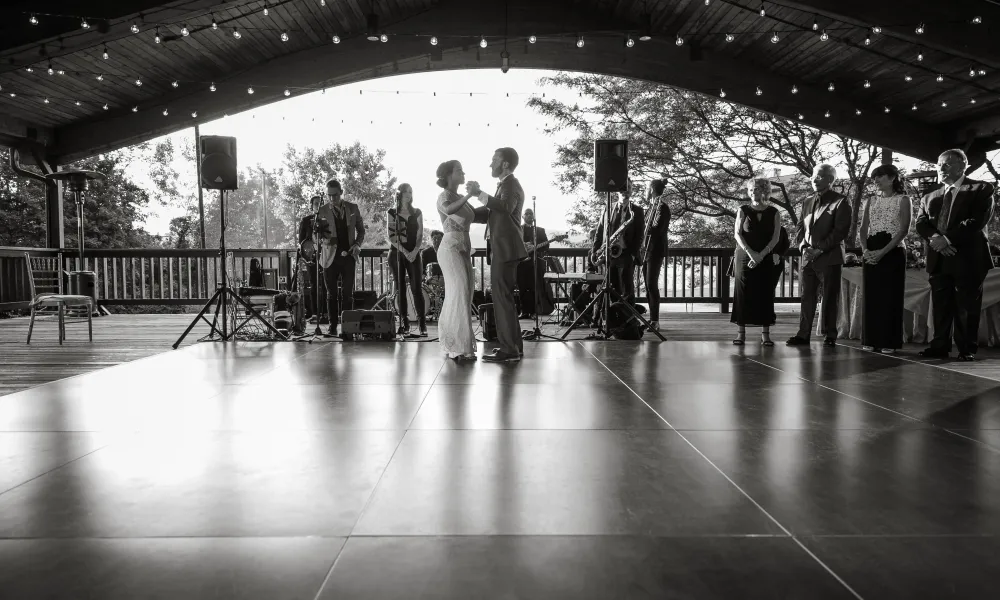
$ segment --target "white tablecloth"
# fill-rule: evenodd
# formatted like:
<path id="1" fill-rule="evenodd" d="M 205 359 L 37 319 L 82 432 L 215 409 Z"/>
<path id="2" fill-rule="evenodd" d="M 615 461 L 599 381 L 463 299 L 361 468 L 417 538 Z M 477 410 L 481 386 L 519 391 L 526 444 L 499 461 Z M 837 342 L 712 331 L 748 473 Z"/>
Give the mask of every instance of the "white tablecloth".
<path id="1" fill-rule="evenodd" d="M 931 300 L 931 289 L 926 271 L 922 269 L 907 269 L 903 302 L 904 342 L 927 343 L 933 338 L 933 306 Z M 842 280 L 838 320 L 838 337 L 845 339 L 861 339 L 863 303 L 862 267 L 844 267 L 842 271 Z M 1000 346 L 1000 269 L 991 269 L 984 282 L 983 307 L 979 331 L 979 344 L 986 346 Z M 823 320 L 817 319 L 817 335 Z"/>

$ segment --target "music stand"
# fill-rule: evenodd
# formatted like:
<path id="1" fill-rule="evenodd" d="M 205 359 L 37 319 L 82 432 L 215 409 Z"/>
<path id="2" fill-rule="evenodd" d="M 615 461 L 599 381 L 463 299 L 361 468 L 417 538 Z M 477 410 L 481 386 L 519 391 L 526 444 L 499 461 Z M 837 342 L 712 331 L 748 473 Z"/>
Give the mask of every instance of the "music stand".
<path id="1" fill-rule="evenodd" d="M 247 302 L 229 288 L 226 264 L 226 249 L 225 242 L 226 220 L 225 191 L 219 189 L 221 215 L 220 224 L 220 255 L 222 259 L 222 284 L 184 331 L 172 347 L 177 348 L 200 319 L 208 323 L 211 330 L 209 336 L 215 341 L 231 341 L 239 331 L 253 319 L 260 321 L 269 330 L 283 340 L 288 338 L 274 327 L 270 322 L 265 319 Z M 228 332 L 227 304 L 231 301 L 237 303 L 245 308 L 248 315 L 245 320 Z M 213 304 L 217 305 L 213 322 L 209 322 L 205 315 Z M 222 314 L 222 327 L 221 332 L 217 326 L 220 309 Z M 220 334 L 221 340 L 214 340 L 215 334 Z"/>
<path id="2" fill-rule="evenodd" d="M 526 341 L 539 341 L 546 339 L 556 341 L 563 341 L 559 338 L 542 333 L 540 327 L 539 304 L 539 295 L 543 290 L 534 289 L 534 327 L 532 331 L 522 335 L 522 339 Z M 532 211 L 536 220 L 533 229 L 533 237 L 532 278 L 537 287 L 537 268 L 538 264 L 537 237 L 537 215 L 536 196 L 532 196 Z M 542 285 L 549 285 L 543 278 Z"/>
<path id="3" fill-rule="evenodd" d="M 564 340 L 587 314 L 602 301 L 602 309 L 604 317 L 595 336 L 607 340 L 611 335 L 608 325 L 612 297 L 623 306 L 635 318 L 642 322 L 646 329 L 650 331 L 650 324 L 635 309 L 630 302 L 625 301 L 617 291 L 611 287 L 608 279 L 611 269 L 610 245 L 609 241 L 611 230 L 611 192 L 606 192 L 606 206 L 604 236 L 604 259 L 605 267 L 604 280 L 598 293 L 588 306 L 577 318 L 563 334 L 559 339 Z M 665 337 L 658 331 L 653 331 L 661 341 L 666 341 Z"/>

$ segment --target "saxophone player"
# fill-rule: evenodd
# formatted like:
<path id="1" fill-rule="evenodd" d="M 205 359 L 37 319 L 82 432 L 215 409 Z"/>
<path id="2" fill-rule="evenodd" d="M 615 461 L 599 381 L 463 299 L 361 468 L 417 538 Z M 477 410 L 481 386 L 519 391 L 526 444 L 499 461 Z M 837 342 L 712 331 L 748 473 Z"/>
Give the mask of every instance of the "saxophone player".
<path id="1" fill-rule="evenodd" d="M 612 206 L 609 220 L 606 212 L 602 217 L 594 238 L 591 254 L 591 261 L 596 265 L 604 265 L 608 284 L 628 302 L 634 303 L 634 271 L 642 242 L 644 220 L 642 208 L 629 200 L 628 193 L 619 194 L 616 203 Z M 604 257 L 604 241 L 608 237 L 611 257 Z"/>

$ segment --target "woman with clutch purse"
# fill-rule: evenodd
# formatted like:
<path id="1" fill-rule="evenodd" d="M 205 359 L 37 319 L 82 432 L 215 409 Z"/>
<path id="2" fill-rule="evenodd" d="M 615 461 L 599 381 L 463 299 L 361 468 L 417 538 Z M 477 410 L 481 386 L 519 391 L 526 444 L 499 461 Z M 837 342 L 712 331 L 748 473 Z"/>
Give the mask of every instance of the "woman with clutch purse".
<path id="1" fill-rule="evenodd" d="M 781 255 L 775 251 L 781 238 L 780 216 L 777 209 L 768 202 L 771 189 L 771 181 L 761 178 L 755 178 L 747 182 L 747 191 L 751 202 L 740 207 L 736 215 L 734 236 L 736 244 L 733 261 L 733 275 L 735 282 L 734 300 L 731 321 L 739 326 L 739 334 L 732 344 L 743 345 L 746 339 L 745 330 L 747 325 L 762 327 L 762 346 L 774 346 L 769 334 L 769 327 L 777 321 L 774 309 L 775 283 L 774 273 L 781 261 Z"/>

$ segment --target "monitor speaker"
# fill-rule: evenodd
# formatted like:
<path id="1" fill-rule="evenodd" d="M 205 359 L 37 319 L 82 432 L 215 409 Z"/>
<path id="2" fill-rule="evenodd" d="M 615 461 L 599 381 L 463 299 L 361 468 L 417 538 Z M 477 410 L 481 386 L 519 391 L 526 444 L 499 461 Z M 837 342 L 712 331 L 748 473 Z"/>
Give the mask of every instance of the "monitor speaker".
<path id="1" fill-rule="evenodd" d="M 218 190 L 234 190 L 238 189 L 236 138 L 225 136 L 200 136 L 201 161 L 201 183 L 203 188 Z"/>
<path id="2" fill-rule="evenodd" d="M 628 142 L 624 140 L 596 140 L 594 148 L 594 189 L 598 192 L 627 192 L 628 180 L 628 170 L 627 166 Z"/>

